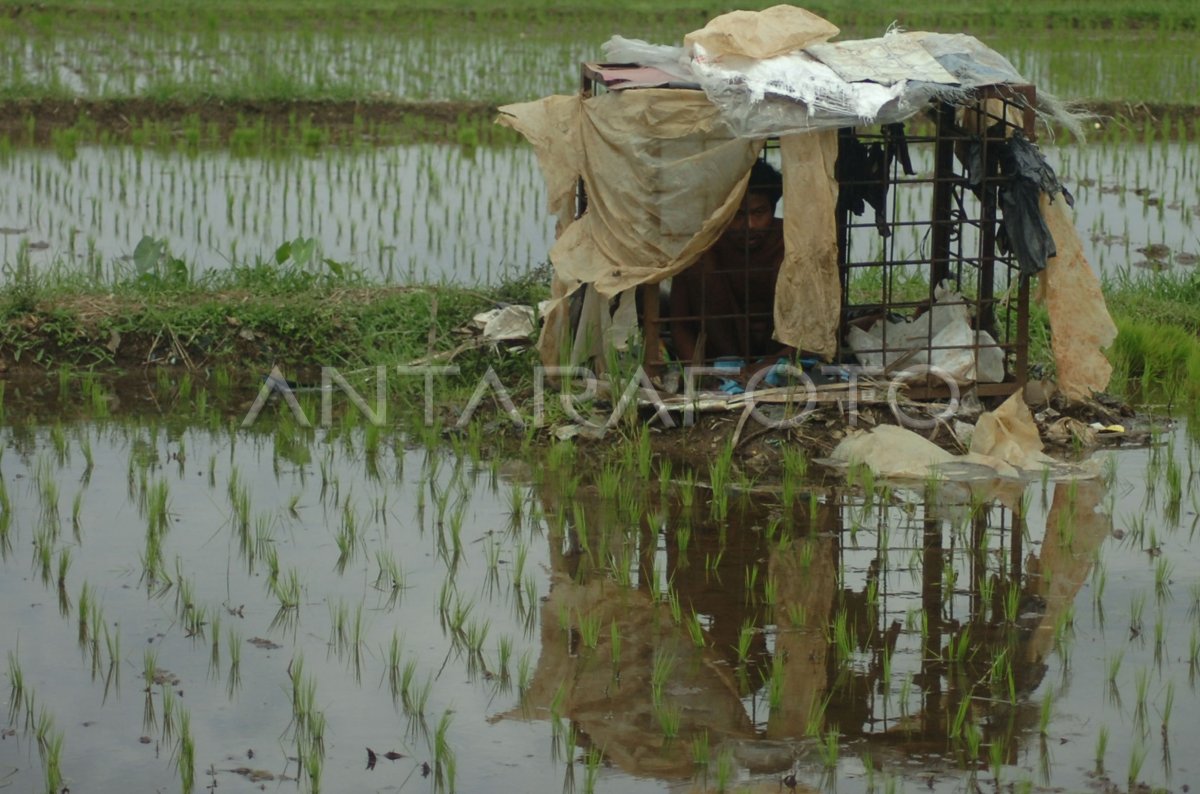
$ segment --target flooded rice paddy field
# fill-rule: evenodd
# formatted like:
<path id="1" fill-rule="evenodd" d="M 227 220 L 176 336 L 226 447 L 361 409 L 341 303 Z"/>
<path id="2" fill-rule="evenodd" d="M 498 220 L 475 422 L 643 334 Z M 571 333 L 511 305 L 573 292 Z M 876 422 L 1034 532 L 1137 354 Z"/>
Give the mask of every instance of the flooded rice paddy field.
<path id="1" fill-rule="evenodd" d="M 128 258 L 143 235 L 167 239 L 172 252 L 201 272 L 270 257 L 281 242 L 299 237 L 317 238 L 325 256 L 358 265 L 369 277 L 390 282 L 445 281 L 468 284 L 491 283 L 545 261 L 553 236 L 553 222 L 545 210 L 545 188 L 531 150 L 526 146 L 463 147 L 446 144 L 417 145 L 242 156 L 223 151 L 173 151 L 128 147 L 83 146 L 66 153 L 20 147 L 0 156 L 0 180 L 12 187 L 0 196 L 0 259 L 12 263 L 25 254 L 35 270 L 44 272 L 57 267 L 108 277 L 130 269 Z M 1130 267 L 1190 269 L 1200 253 L 1200 179 L 1195 141 L 1174 142 L 1110 142 L 1087 145 L 1045 145 L 1048 158 L 1076 199 L 1075 216 L 1090 260 L 1108 276 Z M 894 220 L 926 218 L 932 198 L 927 186 L 894 192 Z M 890 243 L 897 258 L 910 258 L 929 245 L 922 227 L 900 227 Z M 913 148 L 914 162 L 922 174 L 932 169 L 929 148 Z M 872 229 L 865 242 L 873 248 L 882 244 Z"/>
<path id="2" fill-rule="evenodd" d="M 106 24 L 100 37 L 84 18 L 60 20 L 51 30 L 27 30 L 16 21 L 11 35 L 0 38 L 0 88 L 18 97 L 33 90 L 80 96 L 278 96 L 310 95 L 441 100 L 513 100 L 578 90 L 578 62 L 603 59 L 601 44 L 614 34 L 677 46 L 687 32 L 703 26 L 707 16 L 690 19 L 678 14 L 624 25 L 619 14 L 575 24 L 546 18 L 456 20 L 451 31 L 445 18 L 426 16 L 340 29 L 339 20 L 328 20 L 320 31 L 314 23 L 231 30 L 220 20 L 209 20 L 212 29 L 195 30 L 198 20 L 187 19 L 178 27 Z M 1011 29 L 981 35 L 986 44 L 1007 56 L 1022 75 L 1042 89 L 1066 97 L 1125 99 L 1146 102 L 1189 102 L 1200 75 L 1192 38 L 1185 32 L 1134 35 L 1122 29 L 1074 31 L 1032 30 L 1014 24 Z M 874 30 L 844 30 L 841 39 L 883 36 L 882 27 Z"/>
<path id="3" fill-rule="evenodd" d="M 563 444 L 513 451 L 521 460 L 481 454 L 494 429 L 478 426 L 447 440 L 434 428 L 411 438 L 346 415 L 331 427 L 311 431 L 269 411 L 247 430 L 198 401 L 186 423 L 152 416 L 45 424 L 9 414 L 0 430 L 0 625 L 4 625 L 0 783 L 15 790 L 143 790 L 512 791 L 780 790 L 784 779 L 825 791 L 1116 790 L 1131 784 L 1181 791 L 1197 777 L 1193 738 L 1200 725 L 1199 447 L 1180 429 L 1164 428 L 1153 446 L 1098 455 L 1099 478 L 1076 481 L 883 484 L 859 474 L 825 480 L 799 447 L 781 444 L 779 476 L 751 478 L 724 453 L 694 470 L 655 455 L 648 431 L 634 430 L 607 454 Z"/>
<path id="4" fill-rule="evenodd" d="M 168 239 L 172 252 L 200 271 L 271 258 L 278 244 L 300 236 L 318 239 L 325 256 L 359 265 L 370 278 L 384 281 L 487 283 L 545 260 L 554 224 L 545 211 L 545 189 L 531 149 L 523 147 L 465 149 L 453 145 L 424 145 L 282 154 L 268 157 L 243 157 L 224 151 L 168 152 L 128 147 L 81 147 L 68 160 L 46 151 L 19 148 L 0 160 L 0 178 L 13 187 L 0 198 L 0 259 L 12 263 L 23 245 L 37 246 L 29 255 L 36 269 L 60 263 L 108 277 L 144 235 Z"/>

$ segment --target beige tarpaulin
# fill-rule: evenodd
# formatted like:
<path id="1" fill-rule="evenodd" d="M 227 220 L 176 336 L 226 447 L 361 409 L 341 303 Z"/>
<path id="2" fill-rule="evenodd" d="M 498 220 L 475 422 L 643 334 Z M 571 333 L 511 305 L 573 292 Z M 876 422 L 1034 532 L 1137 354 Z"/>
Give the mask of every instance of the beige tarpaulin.
<path id="1" fill-rule="evenodd" d="M 1057 463 L 1054 459 L 1044 454 L 1038 429 L 1021 391 L 1013 393 L 997 410 L 983 413 L 976 424 L 970 446 L 970 453 L 995 457 L 1019 469 L 1041 469 L 1047 464 Z"/>
<path id="2" fill-rule="evenodd" d="M 1051 232 L 1058 254 L 1050 259 L 1040 276 L 1039 295 L 1048 310 L 1059 391 L 1069 400 L 1089 399 L 1094 391 L 1101 391 L 1108 386 L 1112 368 L 1102 351 L 1116 339 L 1117 330 L 1108 312 L 1098 279 L 1086 258 L 1069 209 L 1061 196 L 1051 200 L 1044 193 L 1041 198 L 1042 214 Z"/>
<path id="3" fill-rule="evenodd" d="M 841 302 L 841 290 L 837 257 L 836 220 L 837 184 L 833 170 L 837 155 L 837 133 L 833 130 L 788 136 L 781 139 L 784 185 L 784 218 L 785 258 L 777 283 L 774 314 L 776 340 L 829 359 L 835 354 Z"/>
<path id="4" fill-rule="evenodd" d="M 867 465 L 877 476 L 922 479 L 932 476 L 964 479 L 973 473 L 989 476 L 1020 477 L 1022 472 L 1040 471 L 1052 466 L 1065 474 L 1089 476 L 1095 473 L 1083 467 L 1073 471 L 1065 469 L 1056 460 L 1042 453 L 1043 446 L 1035 422 L 1019 390 L 1008 398 L 997 410 L 981 415 L 974 430 L 968 455 L 955 455 L 909 429 L 893 425 L 880 425 L 867 432 L 853 431 L 836 446 L 829 458 L 835 462 L 853 465 Z"/>
<path id="5" fill-rule="evenodd" d="M 700 45 L 709 56 L 737 55 L 758 59 L 768 58 L 802 49 L 810 45 L 827 41 L 840 33 L 839 28 L 821 17 L 801 8 L 788 5 L 778 5 L 761 11 L 735 11 L 715 17 L 703 28 L 684 37 L 685 47 Z"/>
<path id="6" fill-rule="evenodd" d="M 556 97 L 502 108 L 501 122 L 523 133 L 535 147 L 550 195 L 550 208 L 560 219 L 560 235 L 549 253 L 558 279 L 554 297 L 563 298 L 584 282 L 609 299 L 641 283 L 656 283 L 690 266 L 711 246 L 735 213 L 762 141 L 735 138 L 702 92 L 672 88 L 605 93 L 594 98 Z M 835 182 L 836 133 L 832 131 L 783 139 L 785 256 L 775 303 L 776 338 L 781 342 L 828 357 L 835 351 L 840 295 L 836 258 Z M 541 346 L 543 361 L 557 364 L 565 326 L 562 301 L 551 310 Z M 587 212 L 563 226 L 575 182 L 581 176 L 588 191 Z M 599 340 L 604 329 L 589 325 L 577 330 Z"/>

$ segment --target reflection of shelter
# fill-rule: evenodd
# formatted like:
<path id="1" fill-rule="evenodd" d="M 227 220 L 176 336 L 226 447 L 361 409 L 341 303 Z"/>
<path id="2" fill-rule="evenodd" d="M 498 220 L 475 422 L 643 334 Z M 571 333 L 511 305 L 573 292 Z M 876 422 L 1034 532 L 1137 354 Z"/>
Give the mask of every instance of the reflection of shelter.
<path id="1" fill-rule="evenodd" d="M 569 522 L 550 531 L 552 587 L 541 605 L 541 648 L 533 680 L 510 717 L 570 719 L 581 742 L 596 747 L 624 771 L 672 779 L 693 773 L 691 742 L 706 737 L 709 744 L 767 742 L 755 757 L 761 766 L 784 770 L 795 761 L 784 743 L 835 729 L 844 737 L 866 740 L 868 747 L 921 746 L 941 752 L 952 740 L 947 730 L 961 704 L 967 703 L 990 741 L 999 741 L 1013 758 L 1023 740 L 1036 732 L 1038 703 L 1031 697 L 1045 675 L 1052 640 L 1111 528 L 1111 519 L 1098 510 L 1104 492 L 1096 482 L 1057 483 L 1046 518 L 1025 515 L 1024 486 L 981 484 L 889 499 L 845 493 L 783 511 L 778 504 L 747 504 L 730 518 L 729 533 L 721 533 L 706 514 L 675 503 L 648 505 L 642 513 L 662 516 L 626 526 L 585 490 L 560 493 L 551 485 L 541 486 L 544 515 L 557 515 L 559 499 L 581 500 L 595 519 L 585 527 Z M 655 669 L 665 658 L 671 667 L 655 704 Z M 703 627 L 703 645 L 697 643 L 685 625 L 694 609 Z M 747 657 L 739 659 L 737 634 L 747 627 L 754 632 Z M 678 716 L 676 739 L 664 736 L 662 712 Z M 677 527 L 690 526 L 688 548 L 681 548 Z M 762 528 L 774 520 L 782 533 L 768 539 Z M 999 672 L 1005 663 L 1012 665 L 1011 687 Z M 671 601 L 681 604 L 683 620 L 672 618 Z"/>
<path id="2" fill-rule="evenodd" d="M 746 324 L 771 322 L 775 341 L 815 358 L 894 369 L 916 364 L 936 364 L 960 381 L 980 383 L 983 394 L 1015 391 L 1026 377 L 1030 279 L 1050 263 L 1080 267 L 1074 236 L 1053 176 L 1032 146 L 1038 102 L 1035 90 L 999 55 L 969 36 L 896 32 L 876 40 L 829 43 L 838 29 L 803 10 L 781 6 L 756 14 L 737 11 L 688 36 L 687 49 L 614 42 L 608 54 L 637 64 L 584 64 L 582 93 L 504 107 L 501 122 L 520 130 L 536 147 L 560 233 L 551 253 L 558 302 L 548 315 L 540 346 L 545 363 L 603 366 L 610 351 L 629 349 L 641 329 L 641 356 L 652 374 L 663 370 L 662 341 L 668 325 L 660 310 L 660 294 L 671 278 L 691 267 L 728 228 L 744 197 L 751 165 L 760 156 L 779 163 L 783 174 L 782 218 L 785 252 L 776 277 L 773 309 L 768 312 L 743 299 L 742 317 L 696 316 L 701 326 L 734 319 Z M 1092 314 L 1070 316 L 1046 276 L 1057 356 L 1076 329 L 1089 328 L 1086 363 L 1062 368 L 1067 396 L 1083 396 L 1108 382 L 1098 348 L 1112 339 L 1098 287 L 1072 282 L 1077 297 L 1087 297 Z"/>

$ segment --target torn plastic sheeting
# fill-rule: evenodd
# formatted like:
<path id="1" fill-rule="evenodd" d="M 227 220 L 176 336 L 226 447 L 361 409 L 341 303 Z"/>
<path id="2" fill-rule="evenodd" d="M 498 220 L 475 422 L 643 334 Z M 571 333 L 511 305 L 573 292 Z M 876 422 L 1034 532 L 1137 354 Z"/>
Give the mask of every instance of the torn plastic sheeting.
<path id="1" fill-rule="evenodd" d="M 970 449 L 971 453 L 999 458 L 1016 467 L 1023 469 L 1039 469 L 1058 462 L 1042 452 L 1043 446 L 1037 426 L 1021 393 L 1016 391 L 996 410 L 982 414 L 976 424 L 972 437 Z"/>
<path id="2" fill-rule="evenodd" d="M 1018 477 L 1019 473 L 1015 468 L 996 458 L 970 454 L 961 456 L 951 453 L 911 430 L 895 425 L 878 425 L 870 431 L 854 431 L 840 442 L 831 454 L 829 460 L 837 464 L 850 465 L 866 465 L 876 476 L 901 479 L 990 479 L 998 476 L 1011 478 Z"/>
<path id="3" fill-rule="evenodd" d="M 1042 193 L 1055 198 L 1060 192 L 1068 205 L 1073 205 L 1073 198 L 1061 185 L 1054 171 L 1037 148 L 1018 132 L 999 147 L 999 164 L 1001 173 L 1009 178 L 1008 183 L 999 190 L 999 197 L 1008 244 L 1016 257 L 1024 274 L 1033 275 L 1043 270 L 1048 259 L 1056 255 L 1055 240 L 1042 216 L 1039 204 Z"/>
<path id="4" fill-rule="evenodd" d="M 970 88 L 1003 83 L 1022 84 L 1027 82 L 1005 57 L 968 34 L 957 33 L 951 34 L 923 31 L 910 31 L 898 35 L 917 40 L 926 51 L 964 87 Z"/>
<path id="5" fill-rule="evenodd" d="M 640 39 L 631 39 L 616 34 L 600 46 L 607 62 L 617 64 L 636 64 L 657 69 L 678 81 L 694 82 L 694 75 L 691 68 L 690 57 L 684 48 L 675 46 L 653 44 Z"/>
<path id="6" fill-rule="evenodd" d="M 939 368 L 957 381 L 996 383 L 1004 380 L 1004 354 L 989 333 L 971 328 L 969 311 L 960 293 L 938 286 L 936 301 L 931 309 L 910 322 L 885 320 L 878 321 L 867 331 L 851 325 L 848 335 L 849 345 L 861 363 L 867 367 L 886 368 L 904 358 L 912 365 L 928 365 Z M 975 353 L 978 345 L 978 368 Z"/>
<path id="7" fill-rule="evenodd" d="M 807 47 L 807 52 L 835 71 L 840 78 L 848 82 L 872 81 L 884 85 L 891 85 L 909 80 L 934 83 L 955 84 L 959 80 L 949 72 L 922 46 L 921 41 L 913 37 L 892 34 L 880 38 L 830 43 L 813 44 Z"/>
<path id="8" fill-rule="evenodd" d="M 1019 391 L 995 411 L 982 414 L 973 432 L 970 451 L 965 455 L 955 455 L 909 429 L 892 425 L 877 426 L 869 432 L 855 432 L 843 439 L 831 454 L 830 460 L 840 464 L 867 465 L 876 476 L 918 479 L 964 479 L 995 477 L 1017 478 L 1024 474 L 1053 470 L 1056 477 L 1093 477 L 1097 474 L 1095 465 L 1074 466 L 1062 463 L 1044 454 L 1036 425 Z"/>
<path id="9" fill-rule="evenodd" d="M 472 322 L 481 332 L 483 338 L 493 341 L 529 340 L 535 330 L 535 312 L 533 307 L 524 305 L 509 305 L 477 314 L 473 318 Z"/>

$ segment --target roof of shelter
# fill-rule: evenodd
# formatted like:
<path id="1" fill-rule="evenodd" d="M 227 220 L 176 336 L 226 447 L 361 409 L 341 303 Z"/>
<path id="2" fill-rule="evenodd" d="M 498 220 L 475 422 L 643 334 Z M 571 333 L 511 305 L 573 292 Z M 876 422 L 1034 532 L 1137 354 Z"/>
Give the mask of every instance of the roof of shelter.
<path id="1" fill-rule="evenodd" d="M 878 39 L 832 41 L 839 28 L 804 9 L 781 5 L 759 12 L 737 11 L 714 18 L 702 29 L 687 35 L 682 46 L 657 45 L 614 35 L 604 46 L 607 64 L 585 64 L 591 75 L 613 90 L 648 87 L 701 88 L 739 137 L 760 137 L 832 128 L 903 121 L 924 109 L 931 100 L 958 102 L 968 99 L 973 90 L 985 86 L 1030 86 L 1006 58 L 969 35 L 892 29 Z M 1040 96 L 1041 111 L 1075 129 L 1074 120 L 1052 97 Z"/>

